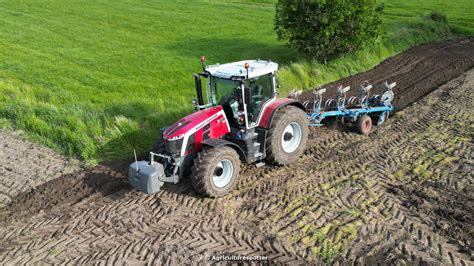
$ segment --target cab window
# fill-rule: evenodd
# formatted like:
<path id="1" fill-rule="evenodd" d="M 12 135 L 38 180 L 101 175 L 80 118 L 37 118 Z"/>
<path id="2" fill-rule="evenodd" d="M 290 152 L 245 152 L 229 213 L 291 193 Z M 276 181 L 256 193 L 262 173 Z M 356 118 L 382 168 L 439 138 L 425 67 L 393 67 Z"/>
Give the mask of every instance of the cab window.
<path id="1" fill-rule="evenodd" d="M 209 101 L 214 105 L 221 105 L 231 99 L 236 99 L 238 95 L 240 89 L 240 85 L 238 81 L 217 78 L 215 77 L 211 77 L 210 87 L 211 91 L 209 96 Z"/>
<path id="2" fill-rule="evenodd" d="M 263 76 L 253 79 L 245 81 L 245 86 L 250 89 L 250 103 L 247 103 L 247 108 L 249 125 L 250 127 L 252 122 L 257 122 L 260 112 L 264 104 L 273 97 L 273 81 L 272 83 L 273 78 L 271 74 Z"/>

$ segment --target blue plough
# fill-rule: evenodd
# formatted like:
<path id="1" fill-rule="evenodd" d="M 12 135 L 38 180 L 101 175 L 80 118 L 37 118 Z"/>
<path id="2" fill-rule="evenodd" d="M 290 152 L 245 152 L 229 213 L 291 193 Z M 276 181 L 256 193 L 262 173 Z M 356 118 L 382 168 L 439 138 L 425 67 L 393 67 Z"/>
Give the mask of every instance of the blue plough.
<path id="1" fill-rule="evenodd" d="M 307 111 L 307 117 L 309 121 L 309 126 L 323 126 L 323 120 L 330 117 L 338 117 L 345 121 L 357 123 L 359 127 L 359 131 L 364 134 L 368 134 L 372 125 L 372 119 L 375 119 L 377 125 L 383 124 L 393 110 L 392 101 L 394 97 L 393 89 L 397 83 L 390 83 L 385 82 L 379 86 L 385 91 L 382 95 L 376 95 L 370 96 L 370 91 L 373 86 L 365 81 L 360 87 L 358 96 L 352 96 L 347 101 L 346 96 L 351 87 L 344 87 L 340 86 L 337 90 L 336 96 L 323 100 L 323 95 L 327 90 L 323 88 L 318 88 L 313 91 L 313 100 L 306 100 L 303 103 Z M 301 91 L 290 93 L 290 97 L 297 99 Z"/>

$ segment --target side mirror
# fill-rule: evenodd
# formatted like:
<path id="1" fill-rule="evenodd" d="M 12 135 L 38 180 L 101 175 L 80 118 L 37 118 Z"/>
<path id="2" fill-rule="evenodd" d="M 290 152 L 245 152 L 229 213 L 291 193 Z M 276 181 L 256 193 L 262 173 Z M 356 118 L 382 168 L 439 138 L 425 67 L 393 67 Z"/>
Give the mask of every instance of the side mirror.
<path id="1" fill-rule="evenodd" d="M 195 81 L 195 85 L 197 96 L 197 101 L 200 106 L 204 105 L 204 102 L 202 90 L 201 79 L 199 75 L 197 74 L 193 74 Z"/>

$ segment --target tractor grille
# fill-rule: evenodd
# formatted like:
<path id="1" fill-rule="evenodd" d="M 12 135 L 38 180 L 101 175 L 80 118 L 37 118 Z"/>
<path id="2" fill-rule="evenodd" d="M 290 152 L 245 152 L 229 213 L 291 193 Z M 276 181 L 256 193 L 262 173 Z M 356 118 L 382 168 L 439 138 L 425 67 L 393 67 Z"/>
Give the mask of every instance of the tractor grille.
<path id="1" fill-rule="evenodd" d="M 175 140 L 170 140 L 164 139 L 165 148 L 167 153 L 170 154 L 179 154 L 181 151 L 181 149 L 183 142 L 184 137 L 179 139 Z"/>

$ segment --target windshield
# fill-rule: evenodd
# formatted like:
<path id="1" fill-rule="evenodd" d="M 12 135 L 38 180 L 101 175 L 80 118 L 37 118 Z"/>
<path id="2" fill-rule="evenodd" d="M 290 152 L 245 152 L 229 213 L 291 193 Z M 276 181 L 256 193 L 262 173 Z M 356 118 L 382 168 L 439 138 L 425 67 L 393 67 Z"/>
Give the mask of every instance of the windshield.
<path id="1" fill-rule="evenodd" d="M 214 77 L 210 77 L 210 93 L 207 94 L 208 102 L 214 105 L 221 105 L 226 102 L 232 99 L 238 100 L 240 93 L 240 82 L 238 81 L 223 79 Z"/>

